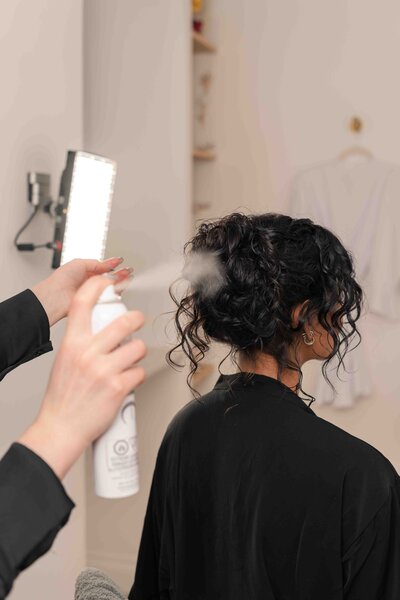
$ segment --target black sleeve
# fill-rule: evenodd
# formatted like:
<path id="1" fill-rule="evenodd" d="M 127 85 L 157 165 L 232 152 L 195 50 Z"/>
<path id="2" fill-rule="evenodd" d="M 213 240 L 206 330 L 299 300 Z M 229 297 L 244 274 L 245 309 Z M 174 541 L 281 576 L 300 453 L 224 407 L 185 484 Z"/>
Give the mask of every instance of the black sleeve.
<path id="1" fill-rule="evenodd" d="M 398 600 L 400 596 L 400 484 L 399 480 L 391 489 L 387 499 L 361 533 L 352 543 L 343 556 L 344 600 L 372 599 L 387 600 Z"/>
<path id="2" fill-rule="evenodd" d="M 6 597 L 17 575 L 50 548 L 58 532 L 67 522 L 74 504 L 66 494 L 62 484 L 48 465 L 37 455 L 21 444 L 14 443 L 0 462 L 0 600 Z"/>
<path id="3" fill-rule="evenodd" d="M 51 350 L 53 346 L 49 340 L 50 332 L 48 317 L 43 307 L 33 292 L 29 289 L 0 303 L 0 381 L 9 372 L 21 364 Z"/>

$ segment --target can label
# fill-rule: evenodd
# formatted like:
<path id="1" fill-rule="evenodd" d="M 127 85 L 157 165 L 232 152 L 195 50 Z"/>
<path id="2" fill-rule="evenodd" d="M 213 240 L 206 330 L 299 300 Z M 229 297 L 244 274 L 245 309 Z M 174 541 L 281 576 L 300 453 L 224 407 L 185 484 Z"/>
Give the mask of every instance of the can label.
<path id="1" fill-rule="evenodd" d="M 133 394 L 130 394 L 125 400 L 123 405 L 117 418 L 119 422 L 114 425 L 116 431 L 118 431 L 118 437 L 108 436 L 106 447 L 107 461 L 107 467 L 109 471 L 124 469 L 133 469 L 137 464 L 137 440 L 135 424 L 135 399 Z"/>
<path id="2" fill-rule="evenodd" d="M 95 443 L 95 464 L 96 490 L 98 494 L 107 497 L 112 497 L 114 493 L 124 495 L 136 493 L 139 489 L 137 441 L 135 411 L 135 398 L 133 393 L 127 396 L 116 418 L 106 434 Z M 102 455 L 103 457 L 103 475 L 101 469 Z"/>

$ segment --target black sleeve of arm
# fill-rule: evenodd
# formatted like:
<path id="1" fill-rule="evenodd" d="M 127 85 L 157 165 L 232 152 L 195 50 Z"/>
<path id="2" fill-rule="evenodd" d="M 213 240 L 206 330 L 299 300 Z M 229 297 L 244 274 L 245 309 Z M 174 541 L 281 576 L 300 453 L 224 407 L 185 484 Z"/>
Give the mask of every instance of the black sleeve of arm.
<path id="1" fill-rule="evenodd" d="M 53 346 L 49 340 L 50 332 L 48 317 L 43 307 L 33 292 L 29 289 L 0 303 L 0 380 L 4 378 L 6 374 L 21 364 L 51 350 Z"/>
<path id="2" fill-rule="evenodd" d="M 14 580 L 19 573 L 47 551 L 51 546 L 58 532 L 67 522 L 74 504 L 66 494 L 60 481 L 48 465 L 37 455 L 21 444 L 14 443 L 0 462 L 0 599 L 5 598 L 12 586 Z"/>
<path id="3" fill-rule="evenodd" d="M 375 515 L 368 525 L 346 551 L 343 558 L 344 596 L 345 600 L 355 600 L 372 598 L 382 600 L 398 600 L 400 596 L 400 479 L 391 490 L 388 498 Z"/>

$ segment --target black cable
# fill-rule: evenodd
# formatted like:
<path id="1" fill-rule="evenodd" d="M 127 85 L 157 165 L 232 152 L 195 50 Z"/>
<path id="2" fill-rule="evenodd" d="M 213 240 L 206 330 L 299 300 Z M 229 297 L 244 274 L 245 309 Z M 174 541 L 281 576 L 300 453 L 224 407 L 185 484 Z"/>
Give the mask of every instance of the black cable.
<path id="1" fill-rule="evenodd" d="M 57 243 L 58 242 L 49 242 L 41 244 L 36 244 L 34 245 L 34 249 L 41 248 L 55 249 L 59 249 Z"/>
<path id="2" fill-rule="evenodd" d="M 19 230 L 16 235 L 14 239 L 14 243 L 15 247 L 19 250 L 34 250 L 34 245 L 32 244 L 18 244 L 18 240 L 22 234 L 34 219 L 38 212 L 39 206 L 34 206 L 36 207 L 33 207 L 32 213 L 26 222 Z"/>
<path id="3" fill-rule="evenodd" d="M 43 244 L 23 243 L 18 243 L 19 238 L 33 220 L 39 210 L 39 206 L 34 206 L 32 212 L 32 213 L 27 221 L 20 229 L 17 233 L 14 239 L 14 244 L 16 248 L 20 251 L 33 251 L 39 248 L 45 248 L 56 251 L 61 251 L 61 245 L 59 241 L 48 242 Z"/>

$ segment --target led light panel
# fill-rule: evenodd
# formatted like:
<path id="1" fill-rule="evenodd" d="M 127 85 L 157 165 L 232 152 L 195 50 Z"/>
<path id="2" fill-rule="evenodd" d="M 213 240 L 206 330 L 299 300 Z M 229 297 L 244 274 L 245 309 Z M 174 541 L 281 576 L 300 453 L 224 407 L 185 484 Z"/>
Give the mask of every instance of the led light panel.
<path id="1" fill-rule="evenodd" d="M 104 257 L 116 172 L 116 163 L 106 158 L 85 152 L 68 152 L 67 163 L 62 180 L 60 192 L 62 210 L 56 225 L 55 241 L 58 245 L 53 260 L 53 268 L 63 264 L 75 258 L 94 258 L 102 261 Z"/>

